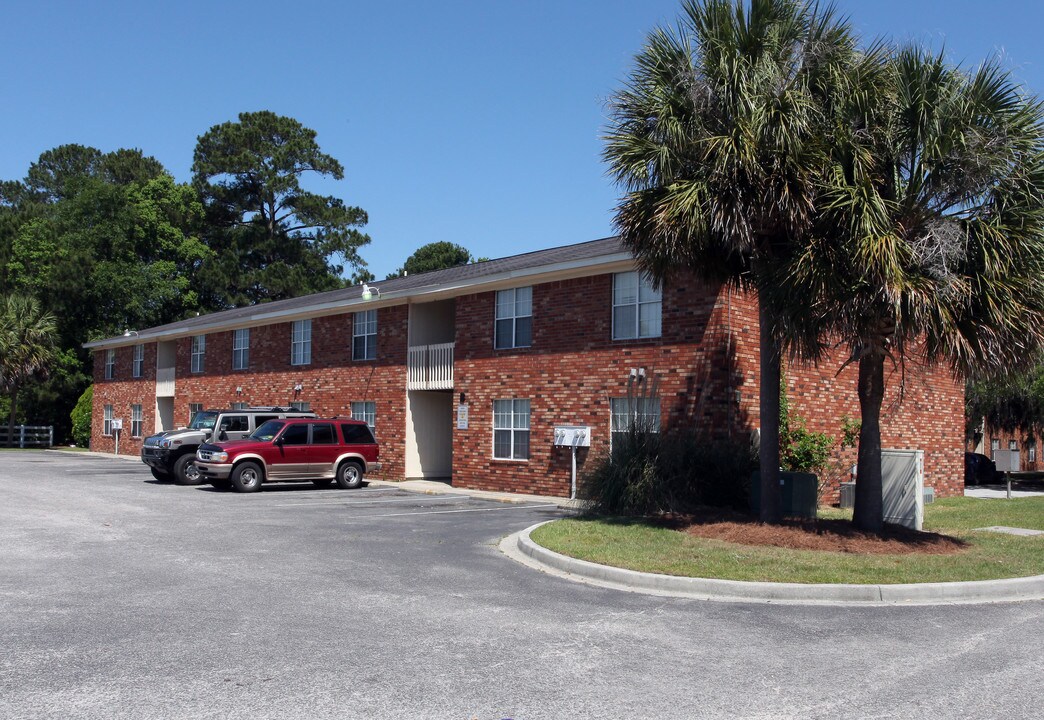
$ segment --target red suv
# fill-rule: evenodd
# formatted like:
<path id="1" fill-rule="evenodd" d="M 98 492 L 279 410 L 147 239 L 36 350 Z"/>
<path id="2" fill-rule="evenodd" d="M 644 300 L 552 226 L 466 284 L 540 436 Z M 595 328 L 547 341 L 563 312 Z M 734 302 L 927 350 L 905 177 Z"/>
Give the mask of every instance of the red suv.
<path id="1" fill-rule="evenodd" d="M 336 481 L 339 487 L 349 489 L 361 486 L 366 472 L 380 469 L 378 444 L 365 422 L 357 420 L 300 418 L 296 419 L 275 419 L 265 422 L 245 439 L 224 442 L 203 444 L 197 451 L 195 463 L 203 479 L 220 489 L 233 488 L 241 493 L 259 491 L 263 482 L 288 481 L 310 481 L 318 487 L 325 487 Z"/>

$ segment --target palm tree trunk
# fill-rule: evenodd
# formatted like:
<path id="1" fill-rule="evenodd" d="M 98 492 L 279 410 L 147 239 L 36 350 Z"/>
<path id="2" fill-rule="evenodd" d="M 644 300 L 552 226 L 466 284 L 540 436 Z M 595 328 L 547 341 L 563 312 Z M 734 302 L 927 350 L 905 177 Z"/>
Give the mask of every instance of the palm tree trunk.
<path id="1" fill-rule="evenodd" d="M 759 292 L 760 374 L 760 397 L 759 402 L 761 433 L 759 449 L 760 481 L 760 518 L 762 522 L 776 524 L 782 520 L 782 506 L 779 473 L 780 452 L 779 443 L 780 396 L 780 352 L 772 332 L 771 316 Z"/>
<path id="2" fill-rule="evenodd" d="M 885 356 L 881 348 L 870 348 L 859 360 L 858 394 L 860 403 L 861 421 L 857 465 L 857 477 L 853 523 L 862 530 L 879 533 L 883 528 L 883 487 L 881 463 L 881 444 L 880 415 L 884 392 L 884 366 Z"/>

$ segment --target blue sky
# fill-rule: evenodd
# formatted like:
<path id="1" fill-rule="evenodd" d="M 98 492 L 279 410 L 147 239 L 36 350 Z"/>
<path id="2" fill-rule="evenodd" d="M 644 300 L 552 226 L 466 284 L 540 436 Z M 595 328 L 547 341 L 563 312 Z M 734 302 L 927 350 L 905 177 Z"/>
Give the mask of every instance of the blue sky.
<path id="1" fill-rule="evenodd" d="M 423 243 L 445 240 L 462 244 L 477 256 L 497 257 L 611 235 L 612 210 L 619 192 L 607 178 L 600 157 L 605 98 L 621 83 L 648 30 L 677 16 L 680 0 L 493 0 L 292 2 L 140 2 L 68 2 L 9 0 L 4 3 L 0 90 L 0 179 L 19 179 L 42 151 L 69 142 L 102 148 L 137 147 L 159 159 L 178 180 L 188 180 L 196 136 L 244 111 L 266 109 L 294 117 L 317 131 L 320 145 L 346 166 L 344 181 L 306 180 L 310 189 L 339 196 L 369 212 L 372 243 L 361 253 L 380 279 Z M 837 3 L 866 37 L 881 35 L 944 47 L 951 59 L 973 65 L 994 52 L 1030 90 L 1044 95 L 1044 58 L 1040 38 L 1044 7 L 1038 0 L 874 0 Z"/>

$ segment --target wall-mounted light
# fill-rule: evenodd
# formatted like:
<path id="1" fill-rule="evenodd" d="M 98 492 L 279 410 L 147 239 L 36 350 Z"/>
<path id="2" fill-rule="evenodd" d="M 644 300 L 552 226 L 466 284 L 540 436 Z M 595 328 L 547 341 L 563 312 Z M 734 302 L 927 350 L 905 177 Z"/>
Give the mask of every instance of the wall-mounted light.
<path id="1" fill-rule="evenodd" d="M 362 287 L 362 294 L 361 296 L 363 300 L 368 301 L 373 298 L 375 292 L 378 298 L 382 297 L 381 296 L 379 288 L 369 286 L 369 285 L 364 283 Z"/>
<path id="2" fill-rule="evenodd" d="M 459 397 L 459 403 L 461 404 L 465 404 L 466 402 L 466 395 L 464 392 L 460 392 Z"/>
<path id="3" fill-rule="evenodd" d="M 242 394 L 243 390 L 242 387 L 237 386 L 236 388 L 236 392 L 237 396 L 243 395 Z"/>
<path id="4" fill-rule="evenodd" d="M 303 389 L 303 387 L 301 383 L 296 383 L 293 388 L 294 393 L 300 393 Z"/>
<path id="5" fill-rule="evenodd" d="M 130 337 L 132 336 L 137 337 L 139 336 L 139 332 L 134 330 L 128 329 L 127 328 L 123 334 L 124 337 Z"/>

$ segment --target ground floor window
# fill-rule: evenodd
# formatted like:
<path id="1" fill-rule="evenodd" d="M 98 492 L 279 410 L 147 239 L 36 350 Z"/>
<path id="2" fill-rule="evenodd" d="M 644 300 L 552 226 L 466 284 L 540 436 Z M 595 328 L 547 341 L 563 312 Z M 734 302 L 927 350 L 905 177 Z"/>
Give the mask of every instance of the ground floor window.
<path id="1" fill-rule="evenodd" d="M 518 399 L 502 399 L 494 401 L 494 440 L 493 455 L 494 459 L 525 460 L 529 458 L 530 438 L 530 401 Z"/>
<path id="2" fill-rule="evenodd" d="M 295 401 L 290 403 L 290 407 L 294 410 L 301 412 L 310 412 L 311 410 L 310 402 L 299 401 Z"/>
<path id="3" fill-rule="evenodd" d="M 143 415 L 141 404 L 132 404 L 131 409 L 131 429 L 132 437 L 138 438 L 142 437 Z"/>
<path id="4" fill-rule="evenodd" d="M 110 404 L 105 404 L 103 412 L 103 436 L 110 436 L 113 434 L 112 423 L 114 417 L 113 410 L 113 406 Z"/>
<path id="5" fill-rule="evenodd" d="M 249 406 L 249 404 L 244 402 L 237 402 L 231 404 L 231 410 L 246 410 Z"/>
<path id="6" fill-rule="evenodd" d="M 364 420 L 371 431 L 375 429 L 376 407 L 376 403 L 371 401 L 369 402 L 351 402 L 351 414 L 353 419 Z"/>
<path id="7" fill-rule="evenodd" d="M 189 409 L 189 418 L 188 423 L 191 425 L 193 419 L 197 413 L 203 411 L 203 404 L 199 403 L 189 403 L 188 407 Z"/>
<path id="8" fill-rule="evenodd" d="M 1036 463 L 1036 444 L 1034 439 L 1027 444 L 1027 461 L 1030 463 Z"/>
<path id="9" fill-rule="evenodd" d="M 643 397 L 639 398 L 610 398 L 611 420 L 611 441 L 616 441 L 623 435 L 634 430 L 641 432 L 656 433 L 660 432 L 660 399 L 655 397 Z"/>
<path id="10" fill-rule="evenodd" d="M 991 453 L 991 460 L 996 460 L 996 453 L 1000 448 L 1000 440 L 997 438 L 992 438 L 990 447 Z"/>

